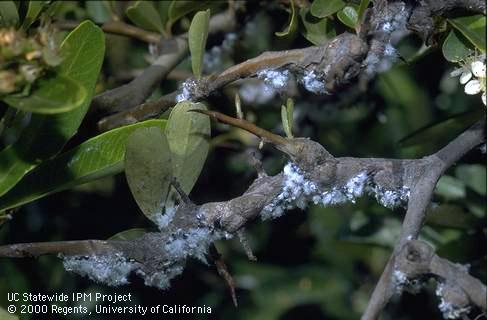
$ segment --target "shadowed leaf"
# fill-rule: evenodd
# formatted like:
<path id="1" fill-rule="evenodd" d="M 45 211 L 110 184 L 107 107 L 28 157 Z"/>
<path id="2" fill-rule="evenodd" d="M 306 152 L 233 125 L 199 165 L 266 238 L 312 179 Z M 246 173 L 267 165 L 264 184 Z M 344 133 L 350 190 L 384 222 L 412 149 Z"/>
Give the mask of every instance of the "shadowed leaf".
<path id="1" fill-rule="evenodd" d="M 184 191 L 189 194 L 200 174 L 207 156 L 209 147 L 210 125 L 210 121 L 207 116 L 194 112 L 188 112 L 188 110 L 197 109 L 207 109 L 202 103 L 193 103 L 185 101 L 177 104 L 170 114 L 166 128 L 166 133 L 170 148 L 172 157 L 173 173 Z"/>
<path id="2" fill-rule="evenodd" d="M 52 114 L 66 112 L 81 106 L 87 95 L 86 89 L 76 81 L 63 75 L 59 75 L 52 78 L 44 79 L 41 78 L 36 84 L 36 88 L 30 92 L 29 96 L 24 96 L 14 95 L 6 96 L 3 100 L 12 107 L 24 111 L 37 113 Z"/>
<path id="3" fill-rule="evenodd" d="M 486 51 L 486 17 L 483 15 L 475 15 L 473 16 L 461 17 L 452 19 L 448 19 L 448 21 L 452 26 L 458 30 L 470 41 L 480 50 L 485 53 Z"/>
<path id="4" fill-rule="evenodd" d="M 162 33 L 164 29 L 161 18 L 156 9 L 152 1 L 138 1 L 126 9 L 126 13 L 127 17 L 135 24 L 140 27 L 144 29 L 158 32 Z"/>
<path id="5" fill-rule="evenodd" d="M 346 5 L 344 1 L 340 0 L 315 0 L 311 5 L 311 14 L 315 16 L 316 17 L 322 18 L 327 17 L 335 13 L 341 9 Z"/>
<path id="6" fill-rule="evenodd" d="M 171 155 L 168 142 L 161 128 L 157 127 L 150 127 L 146 128 L 140 128 L 136 130 L 128 137 L 126 146 L 125 159 L 125 173 L 129 187 L 139 207 L 148 218 L 155 221 L 155 217 L 161 213 L 165 203 L 171 183 L 172 176 Z"/>
<path id="7" fill-rule="evenodd" d="M 446 60 L 453 62 L 458 62 L 463 60 L 474 52 L 472 47 L 471 49 L 471 44 L 460 32 L 456 30 L 451 30 L 447 37 L 443 43 L 442 48 L 442 52 Z"/>
<path id="8" fill-rule="evenodd" d="M 307 9 L 301 8 L 300 13 L 301 20 L 303 23 L 304 28 L 301 32 L 306 39 L 315 45 L 322 45 L 330 39 L 336 36 L 336 33 L 331 20 L 326 18 L 317 18 L 311 15 Z"/>

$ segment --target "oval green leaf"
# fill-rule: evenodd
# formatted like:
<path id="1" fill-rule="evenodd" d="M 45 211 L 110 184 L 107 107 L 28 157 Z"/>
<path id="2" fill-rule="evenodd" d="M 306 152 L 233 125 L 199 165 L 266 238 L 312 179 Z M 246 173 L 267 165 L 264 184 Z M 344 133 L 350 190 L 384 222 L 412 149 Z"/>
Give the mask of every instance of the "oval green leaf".
<path id="1" fill-rule="evenodd" d="M 170 4 L 168 10 L 168 20 L 166 26 L 166 30 L 170 30 L 172 26 L 176 21 L 190 13 L 199 10 L 208 8 L 212 1 L 203 1 L 199 0 L 195 1 L 189 1 L 173 0 Z"/>
<path id="2" fill-rule="evenodd" d="M 358 23 L 358 7 L 351 5 L 346 5 L 342 10 L 338 12 L 337 16 L 340 21 L 347 26 L 351 28 L 355 29 Z"/>
<path id="3" fill-rule="evenodd" d="M 8 1 L 0 1 L 0 27 L 8 27 L 17 25 L 19 21 L 19 17 L 16 5 L 15 5 L 14 1 L 10 1 L 6 0 Z"/>
<path id="4" fill-rule="evenodd" d="M 197 12 L 193 18 L 190 27 L 188 34 L 189 38 L 188 40 L 191 56 L 191 60 L 193 73 L 197 79 L 201 78 L 202 67 L 206 44 L 209 28 L 210 10 Z"/>
<path id="5" fill-rule="evenodd" d="M 16 184 L 25 174 L 31 170 L 43 160 L 51 157 L 60 151 L 68 140 L 75 134 L 89 107 L 96 83 L 104 57 L 105 43 L 104 35 L 101 29 L 89 21 L 82 23 L 67 36 L 61 46 L 61 55 L 63 59 L 59 67 L 59 74 L 70 78 L 82 85 L 86 90 L 87 94 L 81 106 L 70 111 L 52 115 L 34 114 L 29 124 L 23 131 L 16 143 L 7 147 L 0 152 L 0 196 L 4 194 Z"/>
<path id="6" fill-rule="evenodd" d="M 36 88 L 27 96 L 14 95 L 6 96 L 3 100 L 12 107 L 24 111 L 37 113 L 52 114 L 66 112 L 81 106 L 87 95 L 86 89 L 78 82 L 68 77 L 61 75 L 46 79 L 40 79 L 36 84 Z"/>
<path id="7" fill-rule="evenodd" d="M 128 184 L 134 198 L 142 211 L 146 217 L 155 222 L 157 217 L 162 213 L 170 187 L 172 178 L 171 153 L 167 139 L 160 127 L 148 127 L 135 130 L 127 139 L 125 157 L 125 173 Z"/>
<path id="8" fill-rule="evenodd" d="M 336 36 L 336 32 L 334 28 L 333 24 L 331 20 L 327 18 L 317 18 L 311 15 L 307 9 L 302 8 L 300 11 L 300 16 L 303 23 L 304 28 L 301 32 L 304 37 L 309 41 L 315 45 L 322 45 L 332 38 Z"/>
<path id="9" fill-rule="evenodd" d="M 316 17 L 321 18 L 327 17 L 337 12 L 343 8 L 346 4 L 344 1 L 340 0 L 316 0 L 311 4 L 310 13 Z"/>
<path id="10" fill-rule="evenodd" d="M 0 198 L 0 211 L 15 207 L 38 199 L 54 193 L 91 181 L 122 172 L 126 142 L 129 135 L 137 129 L 147 127 L 158 127 L 163 130 L 166 124 L 166 120 L 150 120 L 114 129 L 87 140 L 76 147 L 41 164 L 24 177 L 13 189 Z"/>
<path id="11" fill-rule="evenodd" d="M 485 53 L 486 51 L 486 17 L 483 15 L 475 15 L 473 16 L 461 17 L 452 19 L 448 19 L 448 22 L 455 28 L 459 31 L 471 42 L 480 50 Z"/>
<path id="12" fill-rule="evenodd" d="M 172 111 L 169 117 L 165 132 L 170 146 L 173 169 L 173 174 L 177 179 L 184 191 L 189 194 L 201 172 L 209 150 L 210 125 L 210 121 L 207 116 L 194 112 L 188 112 L 188 110 L 201 109 L 206 110 L 206 106 L 201 103 L 193 103 L 188 101 L 184 101 L 177 104 Z"/>
<path id="13" fill-rule="evenodd" d="M 471 44 L 459 31 L 455 30 L 451 30 L 443 43 L 442 48 L 442 52 L 446 60 L 453 62 L 458 62 L 462 61 L 469 56 L 472 55 L 474 51 Z"/>
<path id="14" fill-rule="evenodd" d="M 156 9 L 153 2 L 149 1 L 136 1 L 135 3 L 127 8 L 126 13 L 127 17 L 136 25 L 144 29 L 158 32 L 162 33 L 164 30 L 163 24 L 161 18 Z"/>

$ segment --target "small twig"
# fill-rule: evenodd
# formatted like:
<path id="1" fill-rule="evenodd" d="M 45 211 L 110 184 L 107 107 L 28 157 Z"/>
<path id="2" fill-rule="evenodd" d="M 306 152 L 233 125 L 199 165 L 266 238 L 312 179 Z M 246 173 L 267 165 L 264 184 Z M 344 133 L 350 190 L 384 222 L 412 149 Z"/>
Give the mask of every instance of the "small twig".
<path id="1" fill-rule="evenodd" d="M 105 32 L 120 35 L 131 37 L 145 42 L 152 43 L 159 43 L 161 40 L 161 35 L 157 33 L 148 31 L 129 24 L 125 23 L 121 21 L 108 21 L 102 25 L 102 30 Z"/>
<path id="2" fill-rule="evenodd" d="M 129 110 L 117 113 L 113 115 L 102 118 L 97 124 L 99 131 L 104 132 L 121 126 L 130 124 L 158 116 L 170 108 L 175 105 L 175 93 L 171 93 L 163 96 L 156 100 L 143 103 Z"/>
<path id="3" fill-rule="evenodd" d="M 267 142 L 271 143 L 275 145 L 287 145 L 288 141 L 283 137 L 272 133 L 264 129 L 259 127 L 248 121 L 243 119 L 239 119 L 231 117 L 216 111 L 212 111 L 197 109 L 192 109 L 191 112 L 196 112 L 201 113 L 218 120 L 222 122 L 247 131 L 261 138 Z"/>
<path id="4" fill-rule="evenodd" d="M 140 28 L 133 25 L 128 24 L 121 21 L 109 21 L 100 26 L 104 32 L 119 35 L 125 36 L 140 40 L 149 43 L 158 43 L 161 39 L 161 35 L 157 33 L 148 31 Z M 62 30 L 71 30 L 75 28 L 79 25 L 79 22 L 71 21 L 55 21 L 55 26 Z"/>

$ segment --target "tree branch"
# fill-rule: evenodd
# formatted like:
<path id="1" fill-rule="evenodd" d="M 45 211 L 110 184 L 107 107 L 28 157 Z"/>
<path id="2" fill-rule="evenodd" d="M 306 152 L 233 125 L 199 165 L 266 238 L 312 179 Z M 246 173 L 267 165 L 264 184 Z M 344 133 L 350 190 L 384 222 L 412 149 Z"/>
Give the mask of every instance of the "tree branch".
<path id="1" fill-rule="evenodd" d="M 427 275 L 436 277 L 439 283 L 448 285 L 449 290 L 458 292 L 460 294 L 449 295 L 445 292 L 441 293 L 443 299 L 449 296 L 454 299 L 448 299 L 450 304 L 454 305 L 458 309 L 467 307 L 468 305 L 473 304 L 484 311 L 487 311 L 487 288 L 481 281 L 468 274 L 465 267 L 451 262 L 436 255 L 433 248 L 425 242 L 414 240 L 407 242 L 397 257 L 396 261 L 395 268 L 404 274 L 407 279 L 415 279 Z"/>
<path id="2" fill-rule="evenodd" d="M 447 145 L 436 153 L 430 156 L 425 158 L 422 169 L 420 169 L 423 173 L 413 187 L 406 214 L 402 226 L 401 235 L 395 246 L 394 250 L 375 288 L 362 319 L 365 320 L 377 319 L 381 311 L 385 306 L 393 295 L 395 291 L 394 284 L 392 280 L 396 257 L 406 243 L 411 239 L 416 239 L 419 233 L 426 216 L 427 209 L 430 203 L 434 189 L 438 180 L 444 172 L 467 152 L 485 140 L 485 120 L 478 122 Z"/>

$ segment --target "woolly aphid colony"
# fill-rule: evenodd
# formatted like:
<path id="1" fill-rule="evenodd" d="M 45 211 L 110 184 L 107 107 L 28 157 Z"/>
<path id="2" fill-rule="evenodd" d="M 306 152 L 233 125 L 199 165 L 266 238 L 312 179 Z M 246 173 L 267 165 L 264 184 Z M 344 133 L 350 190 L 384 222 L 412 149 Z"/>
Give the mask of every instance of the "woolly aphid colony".
<path id="1" fill-rule="evenodd" d="M 63 257 L 65 269 L 86 276 L 95 281 L 114 286 L 118 286 L 128 283 L 128 276 L 133 272 L 143 278 L 146 285 L 165 289 L 169 287 L 171 279 L 182 273 L 187 259 L 191 257 L 206 263 L 206 257 L 210 244 L 217 240 L 231 238 L 230 234 L 203 225 L 184 231 L 179 229 L 173 232 L 166 243 L 160 243 L 161 249 L 165 254 L 167 262 L 156 270 L 149 272 L 141 266 L 139 262 L 127 259 L 121 252 L 102 255 L 78 256 Z M 349 201 L 354 203 L 357 198 L 367 195 L 374 196 L 381 205 L 390 208 L 401 206 L 407 203 L 410 191 L 407 185 L 395 190 L 386 190 L 373 182 L 372 176 L 364 171 L 351 178 L 343 186 L 335 186 L 328 190 L 321 190 L 316 183 L 306 178 L 304 173 L 295 163 L 288 163 L 283 170 L 284 179 L 280 193 L 265 206 L 261 213 L 262 219 L 272 219 L 282 216 L 285 210 L 297 207 L 304 208 L 310 203 L 324 206 L 341 204 Z M 386 35 L 381 43 L 382 47 L 379 55 L 377 50 L 370 50 L 368 55 L 362 64 L 367 73 L 382 72 L 389 69 L 397 55 L 393 45 L 395 33 L 404 31 L 407 14 L 403 6 L 396 14 L 388 17 L 382 25 L 378 26 L 376 32 L 381 32 Z M 289 70 L 282 68 L 276 69 L 263 69 L 256 74 L 269 87 L 278 91 L 284 89 L 293 74 Z M 316 94 L 328 94 L 323 81 L 314 70 L 302 70 L 300 74 L 296 74 L 297 81 L 303 85 L 305 89 Z M 181 91 L 176 98 L 177 102 L 193 99 L 198 88 L 198 82 L 194 79 L 189 79 L 182 84 Z M 174 217 L 176 209 L 166 209 L 166 214 L 157 216 L 155 220 L 163 233 Z M 326 74 L 328 70 L 322 70 Z"/>
<path id="2" fill-rule="evenodd" d="M 209 247 L 216 240 L 232 238 L 229 233 L 202 225 L 185 231 L 179 229 L 173 232 L 166 243 L 161 243 L 161 250 L 166 256 L 164 266 L 156 271 L 147 272 L 139 263 L 128 259 L 120 252 L 103 255 L 77 256 L 63 257 L 65 269 L 86 276 L 95 281 L 114 286 L 127 284 L 129 275 L 134 272 L 143 279 L 146 285 L 165 289 L 169 287 L 171 279 L 182 273 L 187 259 L 194 258 L 205 263 Z M 265 206 L 261 213 L 262 219 L 271 219 L 279 217 L 287 210 L 296 207 L 305 208 L 308 203 L 312 203 L 320 205 L 336 205 L 349 201 L 354 202 L 356 198 L 369 194 L 374 196 L 382 205 L 392 208 L 405 204 L 409 196 L 409 190 L 406 186 L 398 190 L 383 190 L 371 182 L 371 177 L 365 171 L 353 177 L 343 186 L 335 186 L 329 190 L 322 190 L 312 181 L 307 179 L 300 168 L 295 163 L 288 163 L 284 168 L 284 177 L 280 193 Z M 160 214 L 155 220 L 161 232 L 165 232 L 177 212 L 175 208 L 169 208 L 164 215 Z"/>
<path id="3" fill-rule="evenodd" d="M 311 202 L 317 205 L 338 205 L 349 201 L 355 203 L 356 199 L 365 195 L 373 195 L 379 203 L 388 208 L 394 208 L 406 204 L 410 193 L 409 188 L 405 186 L 397 190 L 385 190 L 372 182 L 372 177 L 365 172 L 362 172 L 352 178 L 343 186 L 335 186 L 329 190 L 322 190 L 312 181 L 307 179 L 300 168 L 293 163 L 288 163 L 284 168 L 283 172 L 285 177 L 281 193 L 267 205 L 263 209 L 261 216 L 264 220 L 280 217 L 287 210 L 297 207 L 303 209 Z"/>

